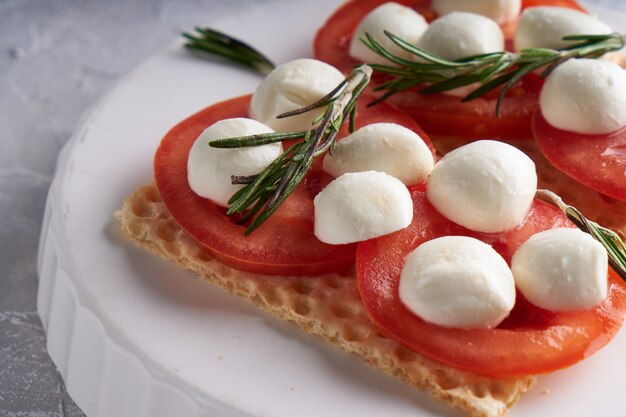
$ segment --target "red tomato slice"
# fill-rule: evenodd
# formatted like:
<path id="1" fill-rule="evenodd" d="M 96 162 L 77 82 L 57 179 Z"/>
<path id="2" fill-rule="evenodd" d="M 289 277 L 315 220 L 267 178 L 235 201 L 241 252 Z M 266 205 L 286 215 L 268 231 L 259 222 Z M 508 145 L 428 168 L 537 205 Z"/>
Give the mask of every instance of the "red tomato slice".
<path id="1" fill-rule="evenodd" d="M 480 98 L 467 103 L 461 103 L 459 98 L 442 95 L 422 95 L 413 90 L 400 93 L 390 99 L 390 102 L 406 111 L 429 133 L 435 135 L 464 137 L 470 139 L 525 139 L 531 137 L 530 122 L 533 113 L 537 107 L 538 94 L 541 84 L 536 77 L 531 78 L 513 90 L 505 101 L 499 118 L 495 117 L 496 101 L 494 97 Z M 354 0 L 344 4 L 329 18 L 317 34 L 314 43 L 314 57 L 347 72 L 358 63 L 348 55 L 349 42 L 360 21 L 372 10 L 388 0 Z M 523 8 L 541 5 L 551 5 L 584 10 L 575 0 L 523 0 Z M 430 11 L 430 0 L 400 0 L 399 3 L 413 8 L 431 20 L 436 16 Z M 516 23 L 512 22 L 503 26 L 503 30 L 512 36 Z"/>
<path id="2" fill-rule="evenodd" d="M 358 62 L 349 57 L 348 52 L 349 45 L 353 34 L 361 20 L 371 11 L 389 0 L 353 0 L 345 3 L 334 12 L 317 32 L 313 47 L 315 58 L 326 62 L 345 72 L 349 72 Z M 541 6 L 556 6 L 570 8 L 585 11 L 575 0 L 522 0 L 522 8 Z M 422 14 L 429 21 L 433 20 L 436 16 L 430 9 L 431 0 L 396 0 L 395 2 L 412 8 Z M 514 33 L 514 26 L 511 31 L 511 24 L 505 25 L 506 32 Z"/>
<path id="3" fill-rule="evenodd" d="M 516 305 L 510 316 L 495 329 L 450 329 L 427 323 L 409 311 L 401 302 L 398 295 L 399 279 L 406 255 L 423 242 L 445 235 L 463 235 L 475 237 L 491 244 L 508 262 L 517 248 L 532 234 L 554 227 L 574 227 L 558 209 L 539 201 L 535 202 L 524 224 L 518 229 L 496 236 L 472 232 L 451 222 L 439 214 L 429 203 L 422 188 L 414 187 L 412 191 L 414 206 L 414 221 L 407 229 L 359 244 L 357 252 L 357 279 L 363 301 L 372 319 L 392 336 L 417 353 L 457 368 L 497 377 L 518 376 L 545 373 L 569 366 L 592 354 L 606 344 L 618 332 L 626 313 L 626 287 L 613 271 L 609 274 L 609 297 L 600 305 L 587 311 L 560 313 L 546 311 L 532 305 L 518 293 Z"/>
<path id="4" fill-rule="evenodd" d="M 586 9 L 580 5 L 577 1 L 571 0 L 523 0 L 522 5 L 523 9 L 531 7 L 544 6 L 564 7 L 578 10 L 587 13 Z"/>
<path id="5" fill-rule="evenodd" d="M 219 120 L 235 117 L 247 117 L 251 96 L 244 96 L 213 105 L 193 115 L 176 126 L 165 135 L 157 151 L 154 162 L 154 173 L 157 187 L 168 210 L 177 223 L 219 261 L 239 270 L 266 274 L 287 275 L 316 275 L 332 272 L 339 272 L 351 268 L 354 262 L 356 245 L 328 245 L 319 241 L 313 234 L 313 198 L 332 178 L 319 170 L 313 170 L 273 216 L 249 236 L 243 236 L 244 227 L 235 224 L 223 209 L 194 193 L 188 185 L 187 174 L 187 159 L 190 148 L 203 130 Z M 363 105 L 358 109 L 357 126 L 383 121 L 399 123 L 417 132 L 433 150 L 432 144 L 412 119 L 402 112 L 388 105 L 367 109 Z"/>
<path id="6" fill-rule="evenodd" d="M 616 132 L 606 135 L 585 135 L 564 131 L 551 126 L 545 119 L 539 110 L 533 118 L 532 128 L 535 139 L 540 149 L 546 157 L 555 167 L 582 184 L 598 192 L 626 202 L 626 127 Z"/>
<path id="7" fill-rule="evenodd" d="M 500 117 L 496 117 L 497 94 L 478 98 L 466 103 L 461 102 L 460 98 L 442 94 L 428 95 L 421 94 L 415 89 L 408 90 L 397 94 L 387 99 L 390 103 L 402 109 L 415 119 L 431 136 L 451 136 L 472 139 L 527 139 L 532 137 L 530 125 L 532 115 L 538 106 L 538 97 L 543 81 L 536 74 L 530 74 L 509 92 L 500 109 Z"/>

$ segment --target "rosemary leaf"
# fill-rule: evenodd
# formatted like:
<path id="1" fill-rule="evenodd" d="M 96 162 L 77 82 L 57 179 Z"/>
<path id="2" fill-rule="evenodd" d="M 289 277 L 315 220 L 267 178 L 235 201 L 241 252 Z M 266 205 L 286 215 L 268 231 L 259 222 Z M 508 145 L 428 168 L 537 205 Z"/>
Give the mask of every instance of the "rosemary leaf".
<path id="1" fill-rule="evenodd" d="M 228 202 L 230 206 L 227 212 L 228 215 L 232 214 L 236 212 L 241 212 L 251 204 L 253 200 L 251 199 L 255 194 L 258 189 L 264 188 L 269 184 L 264 184 L 263 181 L 268 177 L 278 168 L 282 167 L 284 164 L 289 162 L 289 155 L 299 144 L 294 145 L 270 164 L 265 170 L 258 175 L 254 182 L 241 189 L 231 197 Z"/>
<path id="2" fill-rule="evenodd" d="M 259 213 L 266 203 L 269 198 L 269 193 L 261 196 L 257 199 L 255 204 L 237 221 L 237 224 L 241 225 L 245 224 L 252 219 Z"/>
<path id="3" fill-rule="evenodd" d="M 532 58 L 537 58 L 550 57 L 555 54 L 555 50 L 551 49 L 543 48 L 525 48 L 520 51 L 521 55 L 527 59 Z"/>
<path id="4" fill-rule="evenodd" d="M 507 71 L 513 65 L 511 57 L 509 54 L 502 54 L 496 63 L 485 69 L 480 75 L 482 84 L 490 80 L 494 77 Z"/>
<path id="5" fill-rule="evenodd" d="M 361 41 L 373 51 L 401 67 L 413 69 L 417 71 L 424 70 L 429 70 L 447 68 L 447 65 L 439 65 L 431 63 L 423 63 L 411 61 L 397 56 L 387 50 L 367 32 L 364 38 L 360 38 Z"/>
<path id="6" fill-rule="evenodd" d="M 368 48 L 389 61 L 390 65 L 373 64 L 372 68 L 377 72 L 388 75 L 391 79 L 374 88 L 374 91 L 384 91 L 382 95 L 369 104 L 371 106 L 387 99 L 397 93 L 421 84 L 428 84 L 418 90 L 423 94 L 435 94 L 475 83 L 481 84 L 461 100 L 465 102 L 478 98 L 497 88 L 501 88 L 496 107 L 496 115 L 499 116 L 502 103 L 508 91 L 528 74 L 533 71 L 544 68 L 541 76 L 546 77 L 560 64 L 571 58 L 598 58 L 606 53 L 622 49 L 626 42 L 626 36 L 618 33 L 603 35 L 574 35 L 563 38 L 575 43 L 561 50 L 542 48 L 532 48 L 524 49 L 518 53 L 506 52 L 497 52 L 468 57 L 454 61 L 447 60 L 414 46 L 389 32 L 385 31 L 385 35 L 396 45 L 424 62 L 416 62 L 398 56 L 383 46 L 367 33 L 361 40 Z"/>
<path id="7" fill-rule="evenodd" d="M 446 60 L 426 51 L 415 46 L 409 43 L 394 35 L 388 31 L 384 31 L 385 35 L 391 39 L 395 44 L 404 50 L 413 54 L 429 62 L 447 67 L 462 67 L 464 64 L 461 62 L 457 62 Z"/>
<path id="8" fill-rule="evenodd" d="M 379 72 L 391 75 L 400 76 L 412 76 L 416 73 L 414 71 L 386 65 L 376 64 L 368 64 L 375 72 Z"/>
<path id="9" fill-rule="evenodd" d="M 463 98 L 461 102 L 466 102 L 482 96 L 493 90 L 506 83 L 514 76 L 514 72 L 509 72 L 503 74 L 498 77 L 491 80 L 485 83 L 474 91 Z"/>
<path id="10" fill-rule="evenodd" d="M 331 102 L 337 93 L 346 85 L 347 81 L 345 78 L 341 83 L 325 96 L 313 103 L 309 105 L 302 108 L 280 114 L 281 115 L 275 116 L 279 119 L 285 118 L 293 116 L 302 114 L 321 107 L 327 106 L 329 102 Z"/>
<path id="11" fill-rule="evenodd" d="M 572 206 L 567 205 L 558 195 L 548 190 L 537 190 L 537 197 L 556 206 L 581 230 L 589 234 L 600 243 L 601 243 L 607 252 L 610 265 L 621 278 L 626 282 L 626 246 L 618 234 L 611 230 L 603 227 L 596 223 L 587 219 L 579 210 Z"/>
<path id="12" fill-rule="evenodd" d="M 438 83 L 432 84 L 420 90 L 420 93 L 425 94 L 436 94 L 445 91 L 447 91 L 479 82 L 481 81 L 481 76 L 478 74 L 470 74 L 468 75 L 463 75 L 452 78 Z"/>
<path id="13" fill-rule="evenodd" d="M 570 41 L 601 41 L 608 40 L 614 37 L 614 34 L 600 34 L 598 35 L 568 35 L 563 37 L 563 40 Z"/>
<path id="14" fill-rule="evenodd" d="M 223 58 L 229 61 L 253 70 L 265 75 L 272 71 L 275 67 L 273 62 L 260 52 L 242 41 L 221 32 L 212 29 L 195 27 L 195 34 L 185 33 L 181 35 L 187 39 L 185 47 L 191 50 L 196 51 Z"/>
<path id="15" fill-rule="evenodd" d="M 350 111 L 349 116 L 349 131 L 350 133 L 354 132 L 355 128 L 356 110 L 356 108 L 354 108 Z M 335 147 L 335 142 L 331 145 L 330 151 L 331 155 L 334 151 Z"/>
<path id="16" fill-rule="evenodd" d="M 302 170 L 291 177 L 285 188 L 281 192 L 277 189 L 273 196 L 277 196 L 274 201 L 268 201 L 261 212 L 253 220 L 244 233 L 244 235 L 249 235 L 270 217 L 282 204 L 302 180 L 306 174 L 310 165 L 304 170 Z"/>
<path id="17" fill-rule="evenodd" d="M 297 131 L 295 132 L 286 132 L 288 133 L 277 132 L 265 134 L 257 134 L 246 136 L 215 140 L 209 143 L 209 146 L 217 148 L 230 148 L 251 147 L 288 140 L 303 138 L 307 131 Z"/>
<path id="18" fill-rule="evenodd" d="M 521 68 L 517 71 L 513 73 L 512 77 L 504 85 L 502 89 L 499 94 L 496 106 L 496 116 L 499 117 L 500 113 L 500 109 L 504 98 L 507 92 L 518 83 L 521 79 L 535 70 L 553 62 L 561 58 L 558 56 L 554 56 L 544 60 L 533 63 L 525 66 Z"/>
<path id="19" fill-rule="evenodd" d="M 210 146 L 220 148 L 233 148 L 258 145 L 299 138 L 304 140 L 291 146 L 258 175 L 249 177 L 233 177 L 233 182 L 247 183 L 229 199 L 227 214 L 244 213 L 238 223 L 250 222 L 244 234 L 250 234 L 271 216 L 288 197 L 305 177 L 315 158 L 333 148 L 339 131 L 344 122 L 349 121 L 353 129 L 357 99 L 369 83 L 372 70 L 369 66 L 363 65 L 354 69 L 341 83 L 322 99 L 306 107 L 281 115 L 281 117 L 288 117 L 323 107 L 326 108 L 309 131 L 278 133 L 278 132 L 217 140 L 210 142 Z"/>
<path id="20" fill-rule="evenodd" d="M 226 59 L 234 63 L 251 68 L 251 69 L 255 69 L 254 65 L 251 64 L 250 60 L 238 54 L 234 51 L 230 49 L 226 46 L 212 44 L 201 41 L 196 41 L 193 43 L 189 43 L 184 46 L 188 49 L 198 51 L 215 55 Z"/>
<path id="21" fill-rule="evenodd" d="M 369 48 L 378 54 L 385 58 L 391 62 L 401 66 L 410 67 L 412 66 L 412 63 L 389 52 L 380 44 L 372 37 L 366 32 L 365 37 L 359 39 Z"/>

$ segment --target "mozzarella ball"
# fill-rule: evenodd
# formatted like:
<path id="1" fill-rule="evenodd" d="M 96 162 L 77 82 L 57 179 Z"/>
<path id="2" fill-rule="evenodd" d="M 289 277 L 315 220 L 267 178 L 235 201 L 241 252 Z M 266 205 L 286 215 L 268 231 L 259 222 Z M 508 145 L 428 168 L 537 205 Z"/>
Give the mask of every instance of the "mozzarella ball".
<path id="1" fill-rule="evenodd" d="M 384 29 L 390 32 L 411 44 L 415 45 L 429 25 L 424 17 L 412 9 L 393 2 L 381 4 L 373 10 L 361 21 L 352 37 L 349 50 L 349 55 L 356 60 L 366 63 L 373 63 L 390 65 L 390 61 L 380 56 L 365 46 L 361 40 L 367 32 L 386 49 L 398 56 L 410 60 L 411 54 L 399 47 L 384 34 Z"/>
<path id="2" fill-rule="evenodd" d="M 577 42 L 574 41 L 565 41 L 561 38 L 570 35 L 581 35 L 608 34 L 613 32 L 610 26 L 591 15 L 569 8 L 545 6 L 525 8 L 518 24 L 514 40 L 514 47 L 517 52 L 525 48 L 541 48 L 562 49 Z"/>
<path id="3" fill-rule="evenodd" d="M 584 134 L 609 134 L 626 126 L 626 72 L 618 65 L 609 61 L 589 59 L 577 59 L 567 61 L 556 68 L 547 79 L 540 94 L 540 107 L 543 115 L 550 125 L 559 129 Z"/>
<path id="4" fill-rule="evenodd" d="M 411 311 L 426 321 L 445 327 L 476 328 L 493 328 L 508 316 L 515 303 L 515 285 L 512 273 L 504 259 L 490 246 L 474 238 L 459 236 L 446 236 L 423 243 L 407 256 L 401 275 L 399 286 L 399 296 L 404 305 Z"/>
<path id="5" fill-rule="evenodd" d="M 447 154 L 435 165 L 428 182 L 427 198 L 438 211 L 450 220 L 471 230 L 489 233 L 496 233 L 515 228 L 523 221 L 533 201 L 537 187 L 537 177 L 534 163 L 530 158 L 513 146 L 501 142 L 484 140 L 465 145 Z"/>
<path id="6" fill-rule="evenodd" d="M 512 260 L 512 269 L 517 287 L 530 302 L 544 309 L 555 311 L 572 311 L 588 309 L 603 301 L 607 296 L 608 255 L 603 246 L 589 235 L 577 229 L 565 228 L 558 228 L 544 231 L 531 236 L 515 253 Z"/>
<path id="7" fill-rule="evenodd" d="M 447 60 L 456 60 L 476 55 L 500 51 L 504 51 L 504 37 L 499 25 L 492 20 L 477 14 L 461 12 L 453 12 L 435 20 L 426 31 L 417 43 L 418 47 Z M 416 56 L 416 60 L 422 59 Z"/>
<path id="8" fill-rule="evenodd" d="M 260 84 L 253 95 L 250 108 L 250 116 L 279 132 L 310 130 L 315 119 L 322 114 L 323 109 L 316 109 L 303 114 L 280 119 L 275 118 L 280 114 L 307 106 L 327 95 L 345 79 L 340 71 L 328 64 L 315 59 L 298 59 L 279 66 L 270 73 Z"/>
<path id="9" fill-rule="evenodd" d="M 391 233 L 407 227 L 411 223 L 413 216 L 413 203 L 409 192 L 405 185 L 397 179 L 384 173 L 372 171 L 345 174 L 331 182 L 326 188 L 315 197 L 314 202 L 315 211 L 314 224 L 315 234 L 320 241 L 331 244 L 345 244 L 370 239 Z"/>
<path id="10" fill-rule="evenodd" d="M 247 176 L 259 174 L 283 152 L 281 143 L 275 143 L 259 146 L 228 149 L 213 148 L 208 144 L 215 140 L 257 134 L 272 133 L 273 129 L 255 120 L 243 118 L 233 118 L 219 121 L 204 130 L 191 147 L 188 158 L 187 171 L 189 185 L 196 194 L 209 199 L 219 206 L 228 207 L 228 201 L 233 194 L 243 187 L 243 185 L 233 185 L 231 175 L 242 176 Z"/>
<path id="11" fill-rule="evenodd" d="M 475 13 L 489 18 L 501 24 L 514 20 L 520 13 L 522 0 L 433 0 L 431 8 L 440 16 L 449 14 L 456 11 Z"/>
<path id="12" fill-rule="evenodd" d="M 417 133 L 403 126 L 392 123 L 376 123 L 362 127 L 337 143 L 334 153 L 325 155 L 323 163 L 323 169 L 333 176 L 338 177 L 346 173 L 372 170 L 386 173 L 398 179 L 407 185 L 417 184 L 425 181 L 433 168 L 434 160 L 432 152 Z"/>

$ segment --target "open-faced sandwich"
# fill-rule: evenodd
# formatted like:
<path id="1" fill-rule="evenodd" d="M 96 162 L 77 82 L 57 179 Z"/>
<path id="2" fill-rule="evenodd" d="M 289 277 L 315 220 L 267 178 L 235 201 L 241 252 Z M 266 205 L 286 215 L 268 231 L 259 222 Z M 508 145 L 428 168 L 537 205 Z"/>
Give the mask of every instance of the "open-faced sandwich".
<path id="1" fill-rule="evenodd" d="M 513 145 L 505 135 L 453 137 L 456 150 L 443 147 L 451 137 L 420 127 L 420 119 L 386 101 L 367 107 L 379 97 L 368 90 L 370 79 L 379 86 L 406 72 L 392 62 L 341 68 L 347 75 L 320 60 L 300 59 L 276 67 L 260 84 L 254 94 L 216 103 L 174 126 L 161 141 L 154 160 L 154 183 L 138 189 L 116 214 L 126 236 L 230 292 L 247 297 L 260 308 L 365 359 L 367 363 L 477 417 L 503 416 L 539 375 L 574 365 L 600 349 L 618 333 L 626 314 L 626 253 L 618 235 L 593 223 L 550 191 L 538 190 L 538 184 L 569 196 L 582 192 L 595 196 L 583 212 L 625 233 L 624 202 L 618 202 L 626 181 L 617 182 L 617 195 L 605 185 L 607 168 L 593 171 L 593 184 L 568 179 L 542 159 L 540 165 Z M 527 77 L 534 77 L 542 112 L 535 115 L 534 129 L 543 148 L 558 147 L 564 135 L 603 142 L 625 136 L 625 75 L 605 60 L 558 61 L 541 91 L 542 78 L 528 70 Z M 513 1 L 481 2 L 499 5 L 490 25 L 513 36 L 521 3 Z M 344 47 L 365 15 L 383 2 L 355 1 L 345 5 L 328 22 L 353 18 L 344 10 L 368 6 L 352 26 Z M 467 64 L 462 56 L 443 58 L 418 51 L 425 69 Z M 468 4 L 461 1 L 433 1 L 421 24 Z M 492 76 L 526 68 L 523 62 L 515 62 Z M 480 88 L 493 77 L 454 86 Z M 375 50 L 378 44 L 366 29 L 364 37 Z M 560 121 L 575 110 L 578 114 L 564 126 Z M 445 79 L 420 80 L 433 87 Z M 405 89 L 393 96 L 419 93 Z M 560 52 L 545 48 L 543 57 Z M 461 101 L 456 92 L 444 99 Z M 605 35 L 592 41 L 610 42 Z M 588 150 L 577 158 L 591 158 Z"/>
<path id="2" fill-rule="evenodd" d="M 624 65 L 624 55 L 605 53 L 623 47 L 624 40 L 609 25 L 586 13 L 577 2 L 568 0 L 492 1 L 433 0 L 389 2 L 382 0 L 357 0 L 346 3 L 333 14 L 319 31 L 314 44 L 314 57 L 346 71 L 363 61 L 375 68 L 374 85 L 388 101 L 410 114 L 430 136 L 439 152 L 445 153 L 471 141 L 485 139 L 505 141 L 524 151 L 537 164 L 540 187 L 553 190 L 592 219 L 626 236 L 626 154 L 626 96 L 622 87 L 616 87 L 612 83 L 623 83 L 623 69 L 614 62 L 574 60 L 561 66 L 568 59 L 581 57 L 608 58 Z M 419 55 L 423 50 L 447 61 L 429 62 Z M 386 31 L 409 43 L 404 50 Z M 558 69 L 544 89 L 545 78 L 554 68 Z M 557 55 L 546 50 L 570 48 Z M 422 51 L 411 50 L 410 45 L 418 46 Z M 592 43 L 596 40 L 606 37 L 606 42 Z"/>

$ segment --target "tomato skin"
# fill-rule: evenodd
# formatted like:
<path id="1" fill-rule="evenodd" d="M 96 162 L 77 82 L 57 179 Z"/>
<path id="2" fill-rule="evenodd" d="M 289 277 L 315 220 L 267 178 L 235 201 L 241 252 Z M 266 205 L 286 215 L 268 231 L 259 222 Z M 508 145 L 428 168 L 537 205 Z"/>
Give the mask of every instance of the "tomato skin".
<path id="1" fill-rule="evenodd" d="M 560 130 L 550 125 L 538 109 L 533 118 L 532 123 L 533 135 L 541 151 L 554 166 L 564 173 L 580 183 L 598 192 L 626 202 L 626 127 L 607 135 L 586 135 Z"/>
<path id="2" fill-rule="evenodd" d="M 525 9 L 530 7 L 545 6 L 562 7 L 569 8 L 581 11 L 587 13 L 586 9 L 576 1 L 572 0 L 522 0 L 522 8 Z"/>
<path id="3" fill-rule="evenodd" d="M 393 337 L 417 353 L 457 368 L 499 378 L 546 373 L 569 366 L 585 358 L 606 344 L 620 328 L 626 313 L 626 287 L 613 271 L 609 275 L 609 295 L 606 301 L 592 309 L 578 312 L 558 313 L 543 310 L 529 303 L 518 293 L 515 307 L 509 317 L 495 329 L 461 329 L 445 328 L 425 322 L 406 308 L 399 299 L 398 290 L 399 279 L 405 256 L 422 242 L 445 235 L 463 235 L 478 238 L 491 244 L 508 262 L 517 248 L 533 233 L 555 227 L 574 227 L 558 209 L 539 201 L 535 202 L 525 223 L 518 229 L 497 236 L 472 232 L 447 220 L 436 211 L 426 199 L 424 189 L 415 187 L 411 189 L 414 202 L 414 221 L 406 230 L 360 243 L 357 250 L 357 279 L 362 298 L 371 318 Z"/>
<path id="4" fill-rule="evenodd" d="M 187 158 L 189 150 L 201 132 L 207 127 L 219 120 L 231 117 L 247 117 L 250 96 L 244 96 L 216 104 L 193 115 L 176 126 L 166 134 L 156 153 L 154 163 L 154 174 L 157 187 L 168 210 L 177 223 L 215 258 L 227 265 L 240 270 L 265 274 L 302 275 L 319 274 L 349 268 L 353 261 L 355 247 L 351 244 L 334 247 L 324 244 L 315 239 L 312 232 L 312 201 L 305 196 L 305 187 L 300 187 L 296 192 L 296 198 L 290 198 L 293 208 L 286 203 L 282 214 L 277 212 L 275 216 L 248 238 L 243 236 L 244 227 L 237 225 L 225 214 L 224 210 L 194 193 L 188 185 L 187 176 Z M 298 239 L 303 239 L 309 246 L 305 255 L 299 256 L 293 249 Z"/>
<path id="5" fill-rule="evenodd" d="M 480 98 L 467 103 L 461 103 L 459 98 L 441 94 L 425 96 L 420 94 L 414 89 L 399 93 L 389 99 L 391 103 L 401 108 L 411 115 L 428 133 L 434 135 L 463 137 L 470 139 L 527 139 L 532 138 L 530 124 L 532 115 L 538 106 L 538 94 L 541 84 L 535 81 L 527 83 L 509 94 L 503 104 L 499 118 L 495 118 L 496 97 Z M 339 7 L 318 32 L 314 42 L 314 57 L 330 64 L 346 73 L 359 63 L 348 55 L 350 40 L 360 21 L 372 10 L 388 0 L 352 0 Z M 575 0 L 523 0 L 522 8 L 544 5 L 551 5 L 571 8 L 585 11 Z M 430 9 L 430 0 L 401 0 L 397 2 L 411 7 L 424 15 L 429 21 L 436 17 Z M 516 25 L 515 21 L 503 25 L 503 31 L 511 38 L 514 33 Z"/>
<path id="6" fill-rule="evenodd" d="M 460 98 L 442 94 L 426 95 L 420 94 L 416 88 L 399 93 L 387 99 L 390 103 L 402 109 L 415 119 L 428 133 L 434 136 L 452 136 L 465 138 L 469 140 L 480 139 L 527 139 L 532 137 L 530 125 L 532 115 L 538 107 L 538 97 L 543 81 L 535 74 L 530 74 L 508 93 L 500 109 L 500 117 L 496 117 L 497 94 L 478 98 L 466 103 L 461 102 Z"/>
<path id="7" fill-rule="evenodd" d="M 353 34 L 361 20 L 371 11 L 389 0 L 353 0 L 345 3 L 335 11 L 318 31 L 314 40 L 313 49 L 313 54 L 315 58 L 329 63 L 345 73 L 349 72 L 358 62 L 348 56 L 348 51 L 350 42 Z M 430 0 L 398 0 L 394 2 L 406 6 L 410 6 L 423 14 L 429 21 L 435 16 L 430 11 Z"/>
<path id="8" fill-rule="evenodd" d="M 154 159 L 154 175 L 157 187 L 168 210 L 176 222 L 214 257 L 226 265 L 244 271 L 273 275 L 313 275 L 350 270 L 354 264 L 356 245 L 329 245 L 321 242 L 313 235 L 313 197 L 333 179 L 315 166 L 321 164 L 321 158 L 317 158 L 313 169 L 274 215 L 249 236 L 243 236 L 244 227 L 236 224 L 225 213 L 225 209 L 216 206 L 210 201 L 195 194 L 189 186 L 187 178 L 187 159 L 189 151 L 199 134 L 207 127 L 220 120 L 233 117 L 247 117 L 251 96 L 247 95 L 215 104 L 191 116 L 170 130 L 161 142 Z M 364 102 L 359 104 L 356 122 L 357 127 L 371 123 L 385 121 L 398 123 L 417 132 L 432 150 L 434 146 L 412 118 L 389 105 L 367 110 Z M 343 127 L 342 135 L 347 135 L 347 128 Z"/>
<path id="9" fill-rule="evenodd" d="M 345 3 L 334 12 L 317 32 L 313 45 L 314 57 L 330 64 L 345 72 L 349 72 L 358 62 L 348 56 L 348 49 L 351 38 L 361 20 L 371 11 L 389 0 L 353 0 Z M 584 8 L 574 0 L 522 0 L 522 8 L 541 6 L 556 6 L 570 8 L 586 12 Z M 430 9 L 431 0 L 396 0 L 395 2 L 412 8 L 424 16 L 428 21 L 432 21 L 436 16 Z M 505 33 L 514 34 L 516 22 L 512 22 L 502 26 Z"/>

